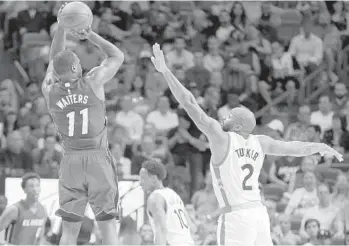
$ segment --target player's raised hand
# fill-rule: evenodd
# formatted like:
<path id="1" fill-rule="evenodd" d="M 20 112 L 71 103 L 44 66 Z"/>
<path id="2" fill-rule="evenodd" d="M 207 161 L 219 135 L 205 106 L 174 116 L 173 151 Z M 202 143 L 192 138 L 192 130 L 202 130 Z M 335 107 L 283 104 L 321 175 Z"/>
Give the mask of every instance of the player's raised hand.
<path id="1" fill-rule="evenodd" d="M 60 15 L 63 9 L 68 3 L 69 2 L 64 2 L 66 3 L 63 3 L 58 11 L 57 16 L 57 21 L 59 25 L 60 22 Z"/>
<path id="2" fill-rule="evenodd" d="M 156 42 L 153 46 L 153 55 L 151 58 L 151 60 L 155 67 L 158 72 L 162 73 L 166 71 L 168 69 L 166 64 L 165 59 L 163 52 L 160 48 L 160 45 L 157 43 Z"/>
<path id="3" fill-rule="evenodd" d="M 321 143 L 320 145 L 320 149 L 319 152 L 321 156 L 328 155 L 329 155 L 333 156 L 337 158 L 339 162 L 342 162 L 343 161 L 343 157 L 342 154 L 341 154 L 337 151 L 326 144 Z"/>

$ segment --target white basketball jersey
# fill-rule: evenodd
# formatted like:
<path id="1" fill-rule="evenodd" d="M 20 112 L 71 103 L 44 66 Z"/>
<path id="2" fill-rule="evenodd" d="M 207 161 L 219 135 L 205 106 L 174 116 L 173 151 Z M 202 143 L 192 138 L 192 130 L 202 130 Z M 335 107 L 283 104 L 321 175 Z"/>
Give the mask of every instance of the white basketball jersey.
<path id="1" fill-rule="evenodd" d="M 210 167 L 212 175 L 212 180 L 215 193 L 220 207 L 224 207 L 237 205 L 253 201 L 261 201 L 261 198 L 258 180 L 265 156 L 263 152 L 260 144 L 256 136 L 250 135 L 248 139 L 246 139 L 239 135 L 233 132 L 229 132 L 229 145 L 226 157 L 220 164 L 214 165 L 211 163 Z"/>
<path id="2" fill-rule="evenodd" d="M 194 245 L 194 242 L 191 236 L 190 231 L 189 224 L 186 215 L 186 210 L 183 202 L 179 196 L 176 192 L 169 188 L 164 188 L 162 189 L 158 189 L 153 192 L 161 195 L 165 199 L 166 205 L 166 216 L 167 236 L 166 240 L 168 245 Z M 147 210 L 150 223 L 154 232 L 155 237 L 155 224 L 153 219 Z"/>

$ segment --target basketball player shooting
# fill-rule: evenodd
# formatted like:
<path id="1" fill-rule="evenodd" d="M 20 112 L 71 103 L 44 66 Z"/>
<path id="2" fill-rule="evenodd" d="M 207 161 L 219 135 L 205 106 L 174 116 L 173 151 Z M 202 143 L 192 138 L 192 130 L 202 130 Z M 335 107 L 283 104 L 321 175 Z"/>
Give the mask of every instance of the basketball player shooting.
<path id="1" fill-rule="evenodd" d="M 0 232 L 6 229 L 5 236 L 6 244 L 19 245 L 41 245 L 44 238 L 45 224 L 48 216 L 44 206 L 39 202 L 39 198 L 41 189 L 40 184 L 40 178 L 38 174 L 34 173 L 27 173 L 22 178 L 21 186 L 26 196 L 26 198 L 6 208 L 1 217 L 0 218 Z"/>
<path id="2" fill-rule="evenodd" d="M 66 30 L 60 22 L 58 14 L 58 29 L 52 43 L 49 57 L 50 61 L 46 77 L 42 85 L 42 91 L 47 103 L 48 108 L 57 129 L 63 140 L 62 144 L 64 155 L 60 165 L 59 190 L 59 199 L 60 207 L 56 214 L 62 217 L 62 235 L 60 245 L 76 245 L 78 235 L 84 215 L 87 203 L 89 203 L 95 215 L 101 233 L 103 244 L 113 245 L 117 244 L 117 217 L 118 189 L 116 173 L 116 169 L 108 150 L 107 133 L 107 126 L 105 108 L 104 84 L 112 79 L 123 62 L 124 58 L 123 54 L 118 48 L 95 33 L 89 28 L 85 30 L 68 30 L 81 39 L 86 39 L 98 47 L 107 57 L 100 66 L 94 68 L 83 77 L 79 58 L 72 51 L 66 50 Z"/>
<path id="3" fill-rule="evenodd" d="M 194 241 L 191 237 L 188 221 L 188 216 L 183 202 L 176 192 L 169 188 L 164 188 L 162 180 L 166 179 L 166 169 L 163 164 L 155 160 L 148 160 L 143 163 L 140 172 L 140 181 L 142 188 L 148 197 L 147 202 L 147 212 L 152 229 L 154 233 L 154 241 L 155 245 L 194 245 Z"/>
<path id="4" fill-rule="evenodd" d="M 301 157 L 318 153 L 322 155 L 328 154 L 336 157 L 339 161 L 343 160 L 342 155 L 325 144 L 321 143 L 301 142 L 296 141 L 288 142 L 275 140 L 267 136 L 251 134 L 256 125 L 255 115 L 246 108 L 239 107 L 232 109 L 230 115 L 220 123 L 212 118 L 208 117 L 200 107 L 193 96 L 176 78 L 166 66 L 164 55 L 159 45 L 155 44 L 153 48 L 154 55 L 151 59 L 155 67 L 164 77 L 168 84 L 171 91 L 176 99 L 185 110 L 200 130 L 207 136 L 212 154 L 210 166 L 213 180 L 214 190 L 222 212 L 218 222 L 217 241 L 219 245 L 273 245 L 270 233 L 270 222 L 266 207 L 262 204 L 258 181 L 265 155 Z"/>

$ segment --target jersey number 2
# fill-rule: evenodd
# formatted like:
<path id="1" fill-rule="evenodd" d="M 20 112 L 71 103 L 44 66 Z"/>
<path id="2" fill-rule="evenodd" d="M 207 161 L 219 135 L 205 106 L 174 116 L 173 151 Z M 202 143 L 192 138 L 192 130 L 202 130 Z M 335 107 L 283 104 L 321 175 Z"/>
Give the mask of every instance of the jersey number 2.
<path id="1" fill-rule="evenodd" d="M 178 218 L 182 229 L 184 228 L 188 228 L 188 224 L 185 214 L 182 209 L 177 209 L 179 210 L 174 210 L 174 211 Z"/>
<path id="2" fill-rule="evenodd" d="M 246 184 L 249 179 L 250 179 L 253 174 L 254 170 L 253 166 L 250 164 L 246 164 L 241 167 L 241 169 L 244 171 L 246 169 L 248 170 L 248 174 L 245 177 L 242 183 L 242 189 L 245 190 L 252 190 L 252 186 Z"/>
<path id="3" fill-rule="evenodd" d="M 68 119 L 68 136 L 70 137 L 74 136 L 75 126 L 75 117 L 76 113 L 74 110 L 66 115 Z M 82 135 L 84 135 L 88 133 L 88 108 L 87 108 L 80 110 L 80 115 L 82 115 Z"/>

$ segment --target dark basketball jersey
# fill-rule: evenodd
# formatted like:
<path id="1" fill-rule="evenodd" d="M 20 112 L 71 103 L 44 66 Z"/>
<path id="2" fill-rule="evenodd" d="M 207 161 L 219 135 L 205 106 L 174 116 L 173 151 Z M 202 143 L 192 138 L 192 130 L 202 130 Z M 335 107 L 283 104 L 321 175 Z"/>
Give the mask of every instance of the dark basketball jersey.
<path id="1" fill-rule="evenodd" d="M 37 210 L 35 213 L 32 212 L 25 202 L 22 200 L 15 204 L 18 209 L 18 217 L 16 221 L 13 221 L 10 226 L 6 229 L 5 238 L 8 243 L 15 245 L 36 245 L 40 243 L 40 236 L 44 227 L 47 218 L 47 214 L 43 206 L 39 203 Z"/>
<path id="2" fill-rule="evenodd" d="M 100 149 L 108 148 L 107 147 L 106 115 L 104 101 L 100 100 L 95 94 L 90 84 L 85 77 L 84 78 L 72 83 L 65 83 L 58 82 L 53 85 L 49 93 L 48 103 L 49 111 L 57 128 L 59 133 L 62 137 L 62 145 L 65 150 L 77 150 Z"/>

